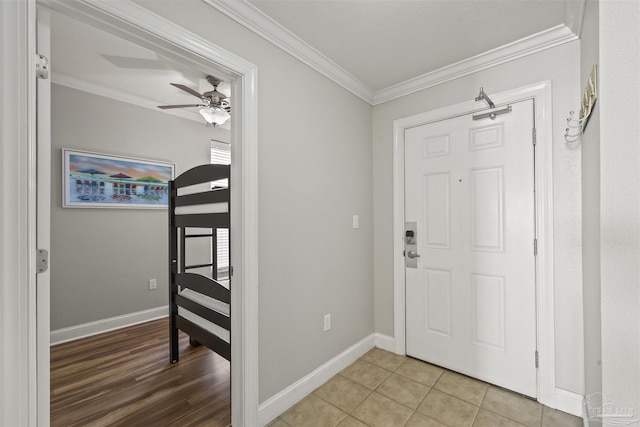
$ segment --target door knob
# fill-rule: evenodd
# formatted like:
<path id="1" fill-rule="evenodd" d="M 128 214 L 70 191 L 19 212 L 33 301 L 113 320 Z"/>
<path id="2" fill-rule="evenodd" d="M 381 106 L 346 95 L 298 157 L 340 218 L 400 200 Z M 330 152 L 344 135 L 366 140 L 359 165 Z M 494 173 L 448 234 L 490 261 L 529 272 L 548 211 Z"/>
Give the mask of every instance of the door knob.
<path id="1" fill-rule="evenodd" d="M 414 251 L 409 250 L 407 253 L 407 256 L 412 259 L 419 257 L 421 256 Z"/>

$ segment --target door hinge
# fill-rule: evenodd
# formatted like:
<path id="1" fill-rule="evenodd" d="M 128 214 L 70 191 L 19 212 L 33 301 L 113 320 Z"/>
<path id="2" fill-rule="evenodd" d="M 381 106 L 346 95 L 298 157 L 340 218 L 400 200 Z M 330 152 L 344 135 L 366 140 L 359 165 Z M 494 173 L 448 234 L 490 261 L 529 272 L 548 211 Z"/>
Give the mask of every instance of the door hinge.
<path id="1" fill-rule="evenodd" d="M 534 256 L 537 256 L 538 248 L 538 244 L 537 239 L 534 239 Z"/>
<path id="2" fill-rule="evenodd" d="M 535 368 L 539 368 L 539 354 L 537 350 L 535 352 Z"/>
<path id="3" fill-rule="evenodd" d="M 43 273 L 47 271 L 48 270 L 49 256 L 48 251 L 43 249 L 38 249 L 36 255 L 36 272 L 39 273 Z"/>
<path id="4" fill-rule="evenodd" d="M 533 146 L 535 147 L 537 143 L 537 132 L 536 128 L 533 128 L 532 131 L 532 136 Z"/>
<path id="5" fill-rule="evenodd" d="M 49 62 L 48 58 L 40 54 L 36 54 L 36 77 L 41 79 L 45 79 L 45 80 L 49 78 Z"/>
<path id="6" fill-rule="evenodd" d="M 234 273 L 234 269 L 233 266 L 229 266 L 229 273 L 230 277 L 232 277 Z"/>

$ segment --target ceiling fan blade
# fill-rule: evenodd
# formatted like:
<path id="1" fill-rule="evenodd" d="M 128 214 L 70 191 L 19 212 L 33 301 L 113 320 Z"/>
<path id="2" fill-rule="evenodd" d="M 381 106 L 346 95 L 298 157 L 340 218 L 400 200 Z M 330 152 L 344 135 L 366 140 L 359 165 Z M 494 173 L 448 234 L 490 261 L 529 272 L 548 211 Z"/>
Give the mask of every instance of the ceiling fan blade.
<path id="1" fill-rule="evenodd" d="M 182 84 L 170 83 L 172 85 L 195 96 L 199 98 L 200 98 L 204 97 L 199 93 L 192 89 Z"/>
<path id="2" fill-rule="evenodd" d="M 184 104 L 180 105 L 166 105 L 158 106 L 158 108 L 163 109 L 181 108 L 194 107 L 205 107 L 205 105 L 201 104 Z"/>

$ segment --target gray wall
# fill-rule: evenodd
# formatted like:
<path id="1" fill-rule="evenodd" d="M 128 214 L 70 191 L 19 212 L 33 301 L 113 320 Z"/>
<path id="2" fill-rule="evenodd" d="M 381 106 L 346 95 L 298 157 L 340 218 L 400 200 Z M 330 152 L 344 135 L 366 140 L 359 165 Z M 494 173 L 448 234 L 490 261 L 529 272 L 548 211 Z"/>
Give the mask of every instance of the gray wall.
<path id="1" fill-rule="evenodd" d="M 392 235 L 393 231 L 392 178 L 393 146 L 392 123 L 397 119 L 474 99 L 480 87 L 490 94 L 548 80 L 552 80 L 553 156 L 554 249 L 556 372 L 556 387 L 582 394 L 584 388 L 583 343 L 581 222 L 580 151 L 566 145 L 563 136 L 569 111 L 577 109 L 580 97 L 578 82 L 580 44 L 576 41 L 504 64 L 374 107 L 373 157 L 374 161 L 374 232 L 375 324 L 376 332 L 393 336 L 393 278 Z"/>
<path id="2" fill-rule="evenodd" d="M 640 410 L 640 194 L 639 142 L 640 138 L 640 79 L 640 3 L 636 0 L 600 1 L 599 7 L 600 109 L 600 233 L 601 265 L 602 367 L 602 385 L 604 402 L 611 400 L 626 408 L 633 410 L 634 425 L 638 425 Z M 610 421 L 604 421 L 606 426 L 619 425 L 613 417 Z"/>
<path id="3" fill-rule="evenodd" d="M 279 392 L 373 332 L 373 272 L 371 106 L 335 84 L 268 42 L 240 26 L 201 1 L 152 1 L 136 2 L 259 66 L 259 134 L 259 398 L 261 402 Z M 323 332 L 323 315 L 332 314 L 332 331 Z M 360 229 L 351 228 L 353 214 L 360 215 Z"/>
<path id="4" fill-rule="evenodd" d="M 601 406 L 602 381 L 601 328 L 600 249 L 600 110 L 601 102 L 597 101 L 581 140 L 576 143 L 581 148 L 582 158 L 582 169 L 583 251 L 583 283 L 585 362 L 585 396 L 591 396 L 591 407 Z M 586 87 L 588 77 L 593 65 L 599 65 L 599 6 L 598 1 L 586 1 L 585 15 L 581 43 L 581 88 Z"/>
<path id="5" fill-rule="evenodd" d="M 62 208 L 62 191 L 61 148 L 67 148 L 148 159 L 169 161 L 176 164 L 176 174 L 210 161 L 210 138 L 228 138 L 228 131 L 207 128 L 202 124 L 58 85 L 52 84 L 52 95 L 51 260 L 51 329 L 55 330 L 162 306 L 168 304 L 167 271 L 167 211 L 142 209 L 78 209 Z M 158 282 L 157 290 L 148 290 L 148 281 L 155 277 Z"/>

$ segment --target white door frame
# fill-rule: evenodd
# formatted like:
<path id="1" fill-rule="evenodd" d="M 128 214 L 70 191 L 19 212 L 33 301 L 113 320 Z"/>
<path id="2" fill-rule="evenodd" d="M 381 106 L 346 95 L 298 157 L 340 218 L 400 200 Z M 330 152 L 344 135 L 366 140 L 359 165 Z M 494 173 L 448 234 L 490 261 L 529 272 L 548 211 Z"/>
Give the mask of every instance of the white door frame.
<path id="1" fill-rule="evenodd" d="M 35 263 L 36 197 L 35 186 L 36 162 L 35 59 L 36 9 L 35 0 L 18 1 L 0 1 L 0 26 L 3 30 L 3 35 L 0 39 L 0 91 L 4 105 L 0 109 L 0 178 L 3 182 L 0 197 L 0 309 L 0 388 L 0 425 L 32 426 L 37 424 L 36 317 L 36 284 Z"/>
<path id="2" fill-rule="evenodd" d="M 536 193 L 535 202 L 538 249 L 536 260 L 536 304 L 537 326 L 537 348 L 539 353 L 538 386 L 538 402 L 556 408 L 555 371 L 553 254 L 553 187 L 552 164 L 552 111 L 551 80 L 540 83 L 490 95 L 493 101 L 498 105 L 534 98 L 535 105 L 535 124 L 537 131 L 537 142 L 535 156 L 535 175 Z M 487 109 L 483 102 L 470 101 L 396 120 L 393 125 L 394 145 L 394 167 L 393 171 L 394 205 L 394 350 L 396 354 L 406 354 L 405 283 L 404 242 L 403 238 L 405 225 L 404 194 L 405 129 L 414 127 L 464 114 L 468 114 Z"/>
<path id="3" fill-rule="evenodd" d="M 50 74 L 47 79 L 37 79 L 36 108 L 37 159 L 36 164 L 37 197 L 36 212 L 36 241 L 37 249 L 50 252 L 51 223 L 51 199 L 50 195 L 51 167 L 51 81 Z M 43 420 L 49 420 L 50 416 L 50 320 L 50 267 L 45 271 L 36 275 L 36 317 L 37 367 L 37 390 L 38 425 L 49 424 Z M 36 41 L 37 54 L 50 58 L 50 12 L 39 7 L 36 11 L 37 28 Z"/>
<path id="4" fill-rule="evenodd" d="M 235 183 L 232 189 L 232 256 L 234 267 L 234 285 L 232 289 L 232 299 L 239 308 L 232 312 L 232 349 L 231 382 L 240 386 L 232 387 L 232 420 L 234 426 L 257 426 L 258 400 L 258 212 L 258 132 L 257 67 L 240 57 L 128 0 L 115 2 L 95 0 L 78 0 L 72 3 L 62 0 L 38 0 L 38 4 L 64 14 L 90 20 L 153 48 L 182 56 L 194 62 L 223 69 L 234 78 L 232 89 L 234 96 L 234 119 L 231 124 L 232 152 L 234 163 L 231 180 Z M 33 366 L 33 371 L 49 369 L 49 364 Z M 43 419 L 38 425 L 49 425 Z"/>

